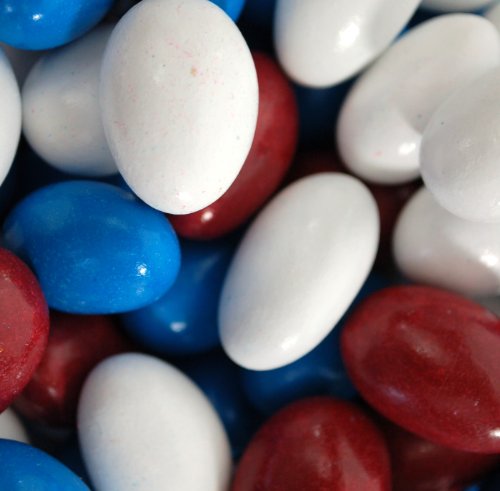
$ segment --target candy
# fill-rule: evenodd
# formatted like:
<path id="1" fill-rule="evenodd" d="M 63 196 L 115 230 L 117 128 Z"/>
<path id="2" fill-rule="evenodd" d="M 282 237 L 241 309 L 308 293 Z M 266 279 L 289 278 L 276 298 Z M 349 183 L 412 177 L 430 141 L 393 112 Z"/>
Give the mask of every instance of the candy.
<path id="1" fill-rule="evenodd" d="M 111 185 L 86 181 L 71 181 L 45 187 L 31 194 L 17 205 L 4 223 L 4 234 L 5 244 L 25 257 L 32 266 L 38 277 L 50 307 L 72 313 L 108 313 L 121 312 L 142 307 L 158 299 L 173 284 L 179 268 L 180 252 L 176 236 L 166 218 L 160 213 L 137 201 L 131 194 Z"/>
<path id="2" fill-rule="evenodd" d="M 369 181 L 384 184 L 397 184 L 407 182 L 418 177 L 420 173 L 419 153 L 423 132 L 433 113 L 451 93 L 480 77 L 498 65 L 500 58 L 500 38 L 497 31 L 489 21 L 475 15 L 461 14 L 437 17 L 419 25 L 389 48 L 355 83 L 342 107 L 337 129 L 337 141 L 340 153 L 347 167 L 355 174 Z"/>
<path id="3" fill-rule="evenodd" d="M 22 2 L 13 2 L 9 0 L 0 0 L 0 40 L 17 48 L 32 50 L 49 49 L 65 44 L 77 38 L 89 30 L 101 20 L 112 5 L 113 0 L 22 0 Z"/>
<path id="4" fill-rule="evenodd" d="M 14 491 L 89 491 L 88 487 L 75 475 L 62 464 L 44 452 L 26 444 L 9 440 L 0 439 L 0 488 L 5 490 Z"/>
<path id="5" fill-rule="evenodd" d="M 322 341 L 335 325 L 359 291 L 372 266 L 378 243 L 379 226 L 376 205 L 368 190 L 356 178 L 342 174 L 324 173 L 302 179 L 287 187 L 270 202 L 258 216 L 244 236 L 235 255 L 224 284 L 219 309 L 219 322 L 222 345 L 229 356 L 241 366 L 255 370 L 266 370 L 281 367 L 296 360 L 310 351 Z"/>
<path id="6" fill-rule="evenodd" d="M 500 222 L 500 168 L 497 163 L 500 150 L 500 141 L 497 137 L 497 127 L 500 123 L 500 114 L 498 110 L 498 86 L 500 82 L 500 67 L 465 88 L 452 94 L 439 108 L 432 117 L 424 132 L 421 150 L 421 168 L 424 181 L 439 203 L 449 211 L 464 219 L 483 222 Z"/>
<path id="7" fill-rule="evenodd" d="M 79 404 L 78 425 L 80 442 L 85 462 L 93 483 L 99 491 L 116 490 L 124 491 L 140 489 L 149 490 L 167 489 L 189 491 L 222 491 L 227 488 L 231 467 L 229 445 L 222 425 L 211 405 L 196 386 L 181 372 L 161 360 L 142 354 L 125 354 L 108 358 L 92 371 L 84 386 Z"/>
<path id="8" fill-rule="evenodd" d="M 377 57 L 391 42 L 409 19 L 417 7 L 419 0 L 339 0 L 335 2 L 328 0 L 278 0 L 275 14 L 274 35 L 277 56 L 288 75 L 299 84 L 318 88 L 331 86 L 347 79 L 358 72 Z"/>
<path id="9" fill-rule="evenodd" d="M 143 0 L 123 17 L 114 30 L 104 56 L 101 83 L 101 99 L 104 127 L 110 148 L 121 174 L 134 192 L 150 206 L 171 214 L 185 214 L 197 211 L 216 201 L 229 187 L 239 172 L 250 149 L 255 129 L 258 106 L 258 88 L 254 65 L 246 43 L 237 28 L 221 10 L 206 0 Z"/>
<path id="10" fill-rule="evenodd" d="M 335 489 L 373 491 L 388 491 L 390 487 L 390 475 L 389 458 L 382 435 L 364 413 L 352 404 L 325 397 L 308 399 L 292 404 L 274 415 L 259 431 L 253 439 L 242 458 L 236 472 L 232 491 L 278 490 L 297 491 L 323 491 Z"/>
<path id="11" fill-rule="evenodd" d="M 12 254 L 4 249 L 0 249 L 0 327 L 0 411 L 3 411 L 28 383 L 43 355 L 47 342 L 49 326 L 48 310 L 43 294 L 37 281 L 33 274 L 25 264 Z"/>
<path id="12" fill-rule="evenodd" d="M 500 453 L 500 365 L 497 360 L 500 347 L 500 320 L 493 314 L 471 301 L 443 290 L 418 286 L 402 286 L 381 290 L 365 300 L 350 317 L 341 336 L 342 354 L 352 380 L 363 397 L 381 413 L 404 428 L 435 443 L 460 450 L 473 452 Z"/>
<path id="13" fill-rule="evenodd" d="M 181 236 L 196 239 L 211 239 L 220 237 L 232 231 L 249 219 L 276 190 L 290 166 L 297 142 L 298 118 L 295 97 L 290 85 L 273 59 L 262 53 L 253 53 L 253 58 L 257 72 L 259 87 L 259 110 L 255 135 L 250 152 L 237 178 L 223 196 L 209 206 L 193 214 L 170 217 L 172 225 Z"/>
<path id="14" fill-rule="evenodd" d="M 111 25 L 98 28 L 79 40 L 57 51 L 48 53 L 39 60 L 30 72 L 23 89 L 23 131 L 28 141 L 35 151 L 45 160 L 61 171 L 88 176 L 100 176 L 116 173 L 117 169 L 108 147 L 102 124 L 98 97 L 99 77 L 103 53 L 112 30 Z"/>
<path id="15" fill-rule="evenodd" d="M 29 438 L 25 429 L 22 423 L 19 418 L 16 414 L 12 409 L 7 408 L 7 409 L 0 413 L 0 438 L 4 439 L 13 440 L 19 441 L 25 443 L 29 443 Z"/>

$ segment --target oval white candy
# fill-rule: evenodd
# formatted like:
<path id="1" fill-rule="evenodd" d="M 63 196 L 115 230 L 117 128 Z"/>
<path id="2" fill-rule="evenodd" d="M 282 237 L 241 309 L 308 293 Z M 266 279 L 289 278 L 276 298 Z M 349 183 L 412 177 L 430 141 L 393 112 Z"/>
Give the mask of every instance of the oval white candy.
<path id="1" fill-rule="evenodd" d="M 314 348 L 330 332 L 355 297 L 371 269 L 377 248 L 379 235 L 379 222 L 376 204 L 367 188 L 355 178 L 344 174 L 324 173 L 304 178 L 289 186 L 274 198 L 257 217 L 245 235 L 233 260 L 225 280 L 219 308 L 220 331 L 223 348 L 234 361 L 245 368 L 263 370 L 278 368 L 296 360 Z"/>
<path id="2" fill-rule="evenodd" d="M 99 84 L 101 63 L 105 48 L 112 30 L 112 26 L 103 26 L 65 47 L 48 53 L 37 62 L 29 74 L 23 88 L 23 128 L 25 136 L 32 147 L 43 159 L 61 171 L 87 176 L 101 176 L 108 175 L 118 172 L 115 163 L 107 144 L 101 119 L 99 99 Z"/>
<path id="3" fill-rule="evenodd" d="M 86 467 L 93 483 L 99 491 L 157 490 L 208 491 L 223 491 L 227 489 L 231 470 L 231 460 L 228 440 L 218 416 L 206 398 L 190 379 L 177 369 L 159 359 L 146 355 L 129 353 L 108 358 L 94 369 L 86 380 L 80 398 L 78 412 L 79 439 Z"/>
<path id="4" fill-rule="evenodd" d="M 278 0 L 276 8 L 274 28 L 275 45 L 279 61 L 289 76 L 299 84 L 314 87 L 328 87 L 347 79 L 358 72 L 380 54 L 399 33 L 416 9 L 420 0 Z"/>
<path id="5" fill-rule="evenodd" d="M 398 219 L 393 238 L 394 253 L 396 262 L 401 271 L 411 280 L 449 289 L 471 296 L 484 296 L 500 294 L 500 227 L 495 224 L 485 224 L 464 220 L 448 212 L 439 205 L 427 189 L 421 188 L 406 205 Z"/>
<path id="6" fill-rule="evenodd" d="M 0 415 L 0 438 L 5 439 L 14 440 L 22 442 L 29 444 L 30 442 L 28 435 L 21 421 L 15 412 L 11 409 L 7 407 Z"/>
<path id="7" fill-rule="evenodd" d="M 422 0 L 421 6 L 428 9 L 441 12 L 449 12 L 472 11 L 487 7 L 497 0 Z"/>
<path id="8" fill-rule="evenodd" d="M 337 129 L 337 142 L 340 153 L 347 167 L 354 173 L 371 182 L 385 184 L 397 184 L 407 182 L 419 176 L 420 170 L 419 153 L 423 131 L 435 110 L 451 93 L 483 75 L 500 63 L 500 37 L 492 24 L 483 18 L 469 14 L 451 14 L 438 17 L 424 23 L 414 29 L 388 49 L 355 83 L 342 107 Z"/>
<path id="9" fill-rule="evenodd" d="M 241 169 L 252 143 L 258 108 L 258 88 L 255 67 L 246 43 L 238 29 L 228 16 L 211 2 L 204 0 L 143 0 L 120 20 L 109 42 L 103 63 L 101 87 L 101 100 L 104 126 L 110 147 L 122 175 L 134 192 L 150 206 L 171 214 L 187 214 L 203 208 L 215 201 L 228 189 Z"/>
<path id="10" fill-rule="evenodd" d="M 21 132 L 21 99 L 16 78 L 9 61 L 4 52 L 0 48 L 0 105 L 1 109 L 0 118 L 0 185 L 2 184 L 9 171 L 15 156 Z"/>
<path id="11" fill-rule="evenodd" d="M 470 85 L 454 94 L 444 102 L 434 114 L 424 132 L 421 150 L 421 170 L 424 181 L 439 203 L 449 211 L 465 219 L 484 222 L 500 222 L 500 139 L 498 135 L 500 126 L 500 67 Z"/>

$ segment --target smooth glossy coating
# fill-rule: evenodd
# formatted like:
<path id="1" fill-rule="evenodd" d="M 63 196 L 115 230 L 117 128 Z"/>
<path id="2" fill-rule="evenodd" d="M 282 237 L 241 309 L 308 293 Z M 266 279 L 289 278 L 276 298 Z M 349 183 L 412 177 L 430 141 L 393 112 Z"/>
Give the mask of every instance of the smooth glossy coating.
<path id="1" fill-rule="evenodd" d="M 193 491 L 225 491 L 228 487 L 231 469 L 231 462 L 229 444 L 221 422 L 208 400 L 187 376 L 162 360 L 140 354 L 124 354 L 109 358 L 97 366 L 86 380 L 79 403 L 78 419 L 79 439 L 86 466 L 95 487 L 100 491 L 172 490 Z"/>
<path id="2" fill-rule="evenodd" d="M 254 370 L 267 370 L 281 367 L 298 359 L 310 351 L 324 339 L 347 309 L 364 282 L 372 266 L 378 244 L 379 223 L 376 205 L 367 188 L 355 178 L 337 173 L 323 173 L 301 179 L 285 188 L 263 209 L 247 231 L 239 246 L 225 280 L 219 308 L 220 335 L 225 352 L 239 365 Z"/>
<path id="3" fill-rule="evenodd" d="M 0 0 L 0 40 L 17 48 L 32 50 L 41 50 L 57 47 L 72 41 L 89 30 L 99 22 L 111 7 L 114 0 Z"/>
<path id="4" fill-rule="evenodd" d="M 140 202 L 129 193 L 108 184 L 86 181 L 71 181 L 44 187 L 31 194 L 18 204 L 10 214 L 4 225 L 4 237 L 6 246 L 20 253 L 33 268 L 37 275 L 50 307 L 72 313 L 111 313 L 127 311 L 142 307 L 159 299 L 173 283 L 179 269 L 180 253 L 177 238 L 166 218 L 160 213 Z"/>
<path id="5" fill-rule="evenodd" d="M 342 353 L 349 375 L 362 396 L 374 407 L 389 419 L 408 430 L 441 445 L 472 452 L 500 453 L 500 365 L 497 360 L 500 347 L 500 321 L 497 316 L 470 300 L 447 291 L 421 286 L 402 286 L 385 289 L 374 294 L 363 302 L 349 318 L 341 336 Z"/>
<path id="6" fill-rule="evenodd" d="M 9 440 L 0 439 L 0 489 L 8 491 L 89 491 L 88 487 L 73 473 L 57 460 L 41 450 L 23 443 Z"/>
<path id="7" fill-rule="evenodd" d="M 0 438 L 19 441 L 25 443 L 29 443 L 29 438 L 27 433 L 20 419 L 17 415 L 11 408 L 7 408 L 7 409 L 0 413 Z"/>
<path id="8" fill-rule="evenodd" d="M 245 4 L 245 0 L 210 0 L 215 4 L 221 8 L 230 16 L 232 20 L 236 22 L 240 15 Z"/>
<path id="9" fill-rule="evenodd" d="M 497 66 L 500 59 L 500 38 L 497 31 L 489 21 L 478 16 L 467 14 L 457 14 L 436 17 L 412 29 L 387 50 L 355 83 L 343 105 L 338 123 L 336 137 L 339 150 L 345 164 L 353 173 L 371 182 L 382 184 L 402 184 L 420 176 L 420 162 L 419 155 L 423 132 L 436 109 L 455 91 L 469 84 Z"/>
<path id="10" fill-rule="evenodd" d="M 143 0 L 124 15 L 115 28 L 108 44 L 102 65 L 100 98 L 105 132 L 113 156 L 120 172 L 131 189 L 147 204 L 166 213 L 179 214 L 192 213 L 206 207 L 222 196 L 236 178 L 249 152 L 255 130 L 258 108 L 258 87 L 255 67 L 245 40 L 236 26 L 224 12 L 207 0 Z"/>
<path id="11" fill-rule="evenodd" d="M 133 311 L 122 316 L 124 327 L 135 340 L 150 350 L 166 355 L 186 355 L 207 351 L 220 344 L 217 323 L 217 310 L 223 282 L 234 251 L 234 244 L 219 241 L 202 243 L 181 241 L 182 262 L 179 274 L 172 288 L 157 301 L 144 308 Z"/>
<path id="12" fill-rule="evenodd" d="M 22 261 L 5 249 L 0 249 L 0 411 L 4 410 L 28 383 L 41 359 L 46 348 L 49 328 L 49 320 L 47 304 L 39 284 L 31 271 Z"/>
<path id="13" fill-rule="evenodd" d="M 101 63 L 105 48 L 113 27 L 108 25 L 97 28 L 84 37 L 66 47 L 56 51 L 49 52 L 38 61 L 30 72 L 23 88 L 22 100 L 23 104 L 23 132 L 32 148 L 46 161 L 63 172 L 85 176 L 101 176 L 113 174 L 118 172 L 108 147 L 101 120 L 101 113 L 98 95 Z"/>
<path id="14" fill-rule="evenodd" d="M 368 417 L 353 404 L 325 397 L 307 399 L 291 404 L 269 419 L 251 441 L 239 463 L 231 491 L 258 491 L 262 490 L 291 491 L 390 491 L 390 469 L 389 458 L 383 437 Z"/>
<path id="15" fill-rule="evenodd" d="M 259 108 L 256 131 L 250 152 L 237 178 L 223 196 L 207 207 L 193 214 L 170 217 L 172 225 L 180 236 L 195 239 L 213 239 L 224 235 L 234 230 L 250 218 L 276 190 L 283 179 L 292 161 L 297 142 L 298 124 L 297 106 L 292 88 L 282 72 L 270 56 L 258 52 L 253 54 L 259 85 Z"/>
<path id="16" fill-rule="evenodd" d="M 73 315 L 60 313 L 53 311 L 50 316 L 51 324 L 48 344 L 42 360 L 29 383 L 14 403 L 15 408 L 26 418 L 33 422 L 54 426 L 70 427 L 75 425 L 78 399 L 86 376 L 103 359 L 131 348 L 129 341 L 121 334 L 111 317 Z"/>

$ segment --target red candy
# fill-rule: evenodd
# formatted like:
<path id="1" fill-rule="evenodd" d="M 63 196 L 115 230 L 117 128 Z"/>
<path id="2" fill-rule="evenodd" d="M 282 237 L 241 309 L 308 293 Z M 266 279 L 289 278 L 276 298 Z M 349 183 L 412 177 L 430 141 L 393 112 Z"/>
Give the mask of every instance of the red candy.
<path id="1" fill-rule="evenodd" d="M 5 249 L 0 249 L 0 398 L 0 412 L 10 405 L 15 396 L 27 385 L 42 357 L 47 344 L 49 325 L 48 308 L 41 289 L 34 275 L 22 261 Z"/>
<path id="2" fill-rule="evenodd" d="M 244 165 L 237 178 L 226 193 L 214 203 L 194 214 L 169 216 L 170 221 L 178 234 L 182 237 L 196 239 L 212 239 L 220 237 L 236 229 L 250 218 L 276 190 L 283 179 L 290 165 L 295 152 L 298 134 L 298 112 L 293 91 L 289 83 L 275 62 L 265 54 L 254 52 L 253 57 L 255 63 L 259 85 L 259 110 L 256 130 L 252 146 Z"/>
<path id="3" fill-rule="evenodd" d="M 93 367 L 106 357 L 128 350 L 130 346 L 129 341 L 120 332 L 110 317 L 98 316 L 73 315 L 51 312 L 51 326 L 49 340 L 45 354 L 32 379 L 20 396 L 14 402 L 16 409 L 28 419 L 53 426 L 71 426 L 75 424 L 76 409 L 81 388 L 86 377 Z"/>
<path id="4" fill-rule="evenodd" d="M 500 320 L 486 309 L 458 295 L 434 288 L 417 286 L 400 286 L 379 291 L 360 304 L 347 322 L 341 337 L 342 354 L 352 380 L 364 398 L 389 419 L 408 430 L 441 445 L 471 452 L 500 453 Z"/>
<path id="5" fill-rule="evenodd" d="M 368 417 L 353 404 L 325 397 L 319 397 L 303 400 L 288 406 L 269 419 L 254 437 L 247 448 L 238 466 L 231 491 L 375 491 L 390 490 L 390 469 L 389 458 L 383 437 Z"/>

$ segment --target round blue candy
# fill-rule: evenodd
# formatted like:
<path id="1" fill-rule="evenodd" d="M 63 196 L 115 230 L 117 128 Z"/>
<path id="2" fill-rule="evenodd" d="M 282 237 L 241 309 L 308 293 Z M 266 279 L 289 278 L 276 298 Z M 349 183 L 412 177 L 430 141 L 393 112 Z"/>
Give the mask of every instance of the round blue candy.
<path id="1" fill-rule="evenodd" d="M 215 4 L 225 11 L 232 20 L 236 22 L 241 14 L 243 7 L 245 3 L 245 0 L 210 0 Z"/>
<path id="2" fill-rule="evenodd" d="M 53 48 L 70 42 L 87 32 L 101 20 L 111 7 L 113 0 L 0 0 L 0 40 L 14 47 L 29 50 L 40 50 Z"/>
<path id="3" fill-rule="evenodd" d="M 220 294 L 223 282 L 234 248 L 231 243 L 219 241 L 202 243 L 183 241 L 181 245 L 182 255 L 181 269 L 174 285 L 161 299 L 145 308 L 128 313 L 122 316 L 124 326 L 131 336 L 146 347 L 158 353 L 169 355 L 185 355 L 207 351 L 220 344 L 217 325 L 217 313 Z"/>
<path id="4" fill-rule="evenodd" d="M 0 489 L 7 491 L 89 491 L 88 487 L 73 473 L 57 460 L 38 449 L 26 444 L 10 440 L 0 439 Z"/>
<path id="5" fill-rule="evenodd" d="M 4 244 L 31 265 L 40 282 L 47 301 L 50 307 L 64 312 L 88 314 L 123 312 L 143 307 L 155 301 L 163 295 L 174 282 L 180 266 L 180 251 L 177 238 L 170 224 L 163 214 L 147 206 L 122 189 L 108 184 L 88 181 L 69 181 L 44 187 L 29 195 L 12 210 L 4 225 Z"/>

